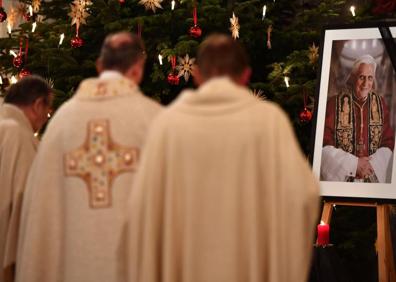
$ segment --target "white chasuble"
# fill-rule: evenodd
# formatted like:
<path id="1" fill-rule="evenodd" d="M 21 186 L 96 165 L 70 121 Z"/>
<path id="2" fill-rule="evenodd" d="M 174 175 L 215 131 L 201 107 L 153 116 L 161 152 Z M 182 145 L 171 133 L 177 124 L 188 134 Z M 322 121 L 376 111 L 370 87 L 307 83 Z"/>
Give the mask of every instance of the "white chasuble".
<path id="1" fill-rule="evenodd" d="M 7 103 L 5 104 L 0 104 L 0 267 L 0 281 L 4 281 L 8 282 L 12 277 L 12 268 L 15 263 L 18 233 L 20 221 L 20 216 L 23 194 L 27 177 L 36 152 L 37 140 L 34 136 L 33 128 L 24 113 L 16 106 Z"/>
<path id="2" fill-rule="evenodd" d="M 119 75 L 106 78 L 89 79 L 82 82 L 76 94 L 57 111 L 50 123 L 44 135 L 29 177 L 22 212 L 22 223 L 17 262 L 17 282 L 77 282 L 118 281 L 116 250 L 125 213 L 127 199 L 130 192 L 148 128 L 153 118 L 162 108 L 159 104 L 144 96 L 136 85 Z"/>
<path id="3" fill-rule="evenodd" d="M 237 85 L 227 78 L 216 78 L 207 82 L 196 91 L 187 90 L 165 111 L 156 118 L 150 131 L 128 207 L 128 219 L 123 239 L 128 241 L 128 247 L 121 250 L 126 262 L 120 267 L 128 282 L 306 282 L 314 240 L 314 226 L 318 216 L 319 198 L 318 185 L 305 158 L 301 152 L 287 117 L 277 106 L 252 96 L 246 88 Z"/>

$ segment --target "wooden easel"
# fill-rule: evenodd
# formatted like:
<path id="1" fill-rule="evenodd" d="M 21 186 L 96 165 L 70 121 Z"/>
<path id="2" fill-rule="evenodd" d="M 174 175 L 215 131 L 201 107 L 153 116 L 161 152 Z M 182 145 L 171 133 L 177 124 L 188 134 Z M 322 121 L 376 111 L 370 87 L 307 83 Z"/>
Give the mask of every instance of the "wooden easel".
<path id="1" fill-rule="evenodd" d="M 393 255 L 392 244 L 390 232 L 389 217 L 389 205 L 384 204 L 370 203 L 339 202 L 325 202 L 323 208 L 321 220 L 325 223 L 330 224 L 333 209 L 333 205 L 349 206 L 353 206 L 372 207 L 376 208 L 377 220 L 377 239 L 376 246 L 378 258 L 378 268 L 379 282 L 396 282 L 396 274 Z"/>

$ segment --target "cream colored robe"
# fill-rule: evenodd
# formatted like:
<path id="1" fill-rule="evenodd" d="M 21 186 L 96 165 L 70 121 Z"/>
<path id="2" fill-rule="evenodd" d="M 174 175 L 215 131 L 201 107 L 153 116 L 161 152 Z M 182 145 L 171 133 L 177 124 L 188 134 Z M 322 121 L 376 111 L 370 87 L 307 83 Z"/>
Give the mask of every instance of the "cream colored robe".
<path id="1" fill-rule="evenodd" d="M 127 200 L 135 174 L 136 166 L 135 153 L 142 148 L 146 137 L 146 132 L 151 121 L 161 108 L 159 104 L 144 96 L 134 84 L 119 75 L 112 74 L 108 79 L 90 79 L 83 81 L 74 97 L 63 105 L 54 116 L 44 135 L 29 178 L 23 203 L 21 233 L 18 252 L 16 282 L 116 282 L 116 249 L 125 214 Z M 110 184 L 109 194 L 105 196 L 105 190 L 95 190 L 95 177 L 104 183 Z M 125 166 L 120 172 L 118 168 L 103 172 L 104 179 L 96 173 L 101 169 L 118 163 Z M 72 169 L 84 170 L 91 175 L 91 179 L 72 175 Z M 83 150 L 100 148 L 91 155 Z M 105 150 L 121 150 L 115 155 Z M 109 200 L 108 204 L 101 205 L 101 200 Z M 102 146 L 100 142 L 105 142 L 107 137 L 108 145 Z M 127 164 L 134 166 L 132 170 L 128 170 Z M 91 128 L 92 122 L 100 122 Z M 133 150 L 126 155 L 128 149 Z M 81 153 L 79 160 L 77 152 Z M 87 144 L 87 140 L 93 143 Z"/>
<path id="2" fill-rule="evenodd" d="M 0 104 L 0 267 L 0 281 L 4 282 L 10 279 L 5 273 L 15 262 L 17 241 L 20 218 L 20 213 L 22 201 L 22 197 L 30 167 L 36 153 L 37 140 L 34 136 L 33 128 L 24 113 L 16 106 L 9 104 Z"/>
<path id="3" fill-rule="evenodd" d="M 121 241 L 127 240 L 129 246 L 119 251 L 125 255 L 125 260 L 120 265 L 120 274 L 126 274 L 129 282 L 306 282 L 313 244 L 314 224 L 318 216 L 319 196 L 318 185 L 306 160 L 300 150 L 287 117 L 278 107 L 268 102 L 260 101 L 249 93 L 248 89 L 236 85 L 227 78 L 217 78 L 209 81 L 197 91 L 186 91 L 165 111 L 154 122 L 149 135 L 141 165 L 130 199 L 127 225 Z"/>

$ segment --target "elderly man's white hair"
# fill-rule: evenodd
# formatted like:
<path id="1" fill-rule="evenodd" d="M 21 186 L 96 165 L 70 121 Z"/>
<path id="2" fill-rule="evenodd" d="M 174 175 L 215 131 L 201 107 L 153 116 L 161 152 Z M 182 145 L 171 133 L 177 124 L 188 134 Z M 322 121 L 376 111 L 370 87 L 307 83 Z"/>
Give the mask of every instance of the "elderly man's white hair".
<path id="1" fill-rule="evenodd" d="M 356 79 L 355 74 L 356 74 L 358 69 L 361 64 L 365 64 L 372 65 L 373 67 L 374 78 L 373 89 L 375 89 L 375 84 L 376 86 L 375 80 L 376 82 L 375 75 L 377 64 L 375 60 L 372 56 L 367 54 L 368 55 L 364 55 L 358 58 L 354 61 L 350 75 L 347 80 L 347 84 L 352 85 L 354 84 Z"/>

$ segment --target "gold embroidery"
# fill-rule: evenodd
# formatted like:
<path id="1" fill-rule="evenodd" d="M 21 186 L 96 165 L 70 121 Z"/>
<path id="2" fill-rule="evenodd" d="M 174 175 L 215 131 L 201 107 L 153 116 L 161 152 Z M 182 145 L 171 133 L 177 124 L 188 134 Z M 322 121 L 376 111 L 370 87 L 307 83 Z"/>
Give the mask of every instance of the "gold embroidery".
<path id="1" fill-rule="evenodd" d="M 380 119 L 379 114 L 377 100 L 375 98 L 374 94 L 372 94 L 371 105 L 371 117 L 370 122 L 373 123 L 378 124 L 380 123 Z"/>
<path id="2" fill-rule="evenodd" d="M 110 134 L 110 126 L 108 120 L 93 120 L 88 123 L 87 133 L 87 137 L 82 146 L 66 154 L 65 155 L 65 175 L 80 177 L 85 181 L 89 191 L 89 197 L 90 207 L 95 208 L 102 208 L 111 207 L 111 188 L 114 178 L 119 174 L 123 172 L 130 172 L 136 169 L 139 154 L 139 150 L 136 148 L 121 146 L 112 141 Z"/>
<path id="3" fill-rule="evenodd" d="M 336 147 L 338 147 L 349 153 L 353 153 L 354 148 L 353 144 L 354 138 L 353 115 L 352 106 L 352 97 L 349 92 L 344 91 L 336 100 L 336 134 L 335 132 Z"/>

